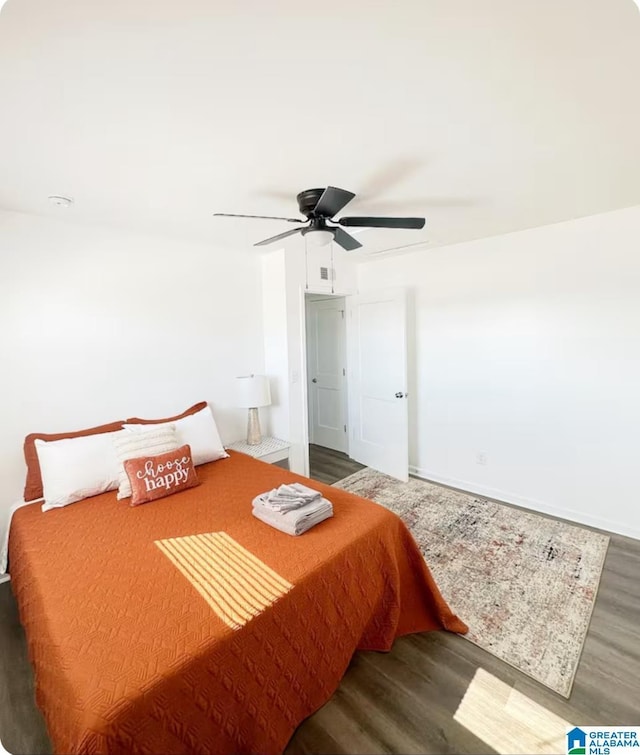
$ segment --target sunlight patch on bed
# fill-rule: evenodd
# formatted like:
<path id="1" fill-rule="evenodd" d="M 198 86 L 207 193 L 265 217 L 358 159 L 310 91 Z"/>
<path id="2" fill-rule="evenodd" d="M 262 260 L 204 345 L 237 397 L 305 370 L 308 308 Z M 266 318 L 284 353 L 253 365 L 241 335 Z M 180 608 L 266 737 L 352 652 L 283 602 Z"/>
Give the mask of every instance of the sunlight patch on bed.
<path id="1" fill-rule="evenodd" d="M 287 593 L 293 586 L 237 542 L 225 532 L 216 532 L 155 541 L 157 546 L 186 578 L 205 600 L 222 621 L 234 630 L 239 629 Z"/>
<path id="2" fill-rule="evenodd" d="M 565 734 L 572 724 L 548 710 L 483 669 L 478 668 L 454 716 L 455 720 L 466 728 L 501 755 L 520 755 L 555 754 L 565 752 Z"/>

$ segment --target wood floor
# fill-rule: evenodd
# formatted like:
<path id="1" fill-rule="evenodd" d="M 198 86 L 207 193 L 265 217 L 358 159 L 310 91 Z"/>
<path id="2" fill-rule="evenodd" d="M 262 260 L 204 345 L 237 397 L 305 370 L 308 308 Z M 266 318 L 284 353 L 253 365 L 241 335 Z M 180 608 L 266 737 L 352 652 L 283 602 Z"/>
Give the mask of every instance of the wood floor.
<path id="1" fill-rule="evenodd" d="M 11 590 L 10 582 L 0 583 L 0 742 L 11 753 L 16 755 L 20 754 L 38 755 L 42 753 L 50 753 L 51 749 L 43 719 L 34 702 L 33 675 L 27 656 L 26 643 Z"/>
<path id="2" fill-rule="evenodd" d="M 592 619 L 570 698 L 565 699 L 461 637 L 443 632 L 425 633 L 399 639 L 389 654 L 365 652 L 356 654 L 339 688 L 330 701 L 298 728 L 287 748 L 288 755 L 304 753 L 491 753 L 495 751 L 454 719 L 454 715 L 477 670 L 481 668 L 549 711 L 575 725 L 640 725 L 640 541 L 610 534 L 610 543 Z M 341 468 L 331 480 L 331 464 L 337 453 L 314 446 L 310 451 L 311 476 L 326 482 L 333 482 L 363 467 L 337 454 Z"/>
<path id="3" fill-rule="evenodd" d="M 350 459 L 346 454 L 316 445 L 309 444 L 310 477 L 328 484 L 332 484 L 364 468 L 361 464 Z"/>
<path id="4" fill-rule="evenodd" d="M 458 635 L 441 632 L 425 633 L 399 639 L 390 653 L 357 652 L 338 690 L 327 704 L 299 726 L 286 749 L 287 755 L 331 753 L 491 753 L 497 751 L 453 717 L 478 668 L 485 670 L 517 692 L 574 725 L 640 725 L 640 541 L 612 535 L 596 605 L 570 699 L 564 699 Z M 41 717 L 34 704 L 31 672 L 26 656 L 25 644 L 9 583 L 0 585 L 0 740 L 11 753 L 47 753 L 51 751 Z M 342 454 L 317 447 L 310 448 L 311 477 L 330 484 L 362 468 Z"/>

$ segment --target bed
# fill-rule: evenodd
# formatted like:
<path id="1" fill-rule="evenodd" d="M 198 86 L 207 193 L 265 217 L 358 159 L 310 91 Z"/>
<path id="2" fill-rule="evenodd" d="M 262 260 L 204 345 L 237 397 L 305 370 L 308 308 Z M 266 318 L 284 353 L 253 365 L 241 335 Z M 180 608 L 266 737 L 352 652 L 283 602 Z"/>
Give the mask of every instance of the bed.
<path id="1" fill-rule="evenodd" d="M 281 753 L 298 724 L 332 696 L 356 649 L 388 651 L 396 637 L 409 633 L 440 629 L 465 633 L 466 627 L 444 601 L 403 521 L 383 507 L 341 490 L 313 482 L 334 505 L 334 516 L 297 539 L 270 528 L 250 515 L 252 497 L 283 482 L 307 479 L 233 451 L 228 458 L 198 467 L 199 486 L 134 509 L 108 492 L 44 514 L 37 503 L 16 510 L 11 525 L 9 551 L 12 583 L 35 672 L 36 696 L 56 753 Z"/>

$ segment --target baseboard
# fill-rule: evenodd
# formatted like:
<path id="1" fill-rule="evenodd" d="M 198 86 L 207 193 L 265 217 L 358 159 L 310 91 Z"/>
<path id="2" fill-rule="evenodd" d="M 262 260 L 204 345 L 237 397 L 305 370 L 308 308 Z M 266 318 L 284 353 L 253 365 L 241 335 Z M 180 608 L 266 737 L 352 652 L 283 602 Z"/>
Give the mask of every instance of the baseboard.
<path id="1" fill-rule="evenodd" d="M 594 516 L 570 509 L 551 505 L 506 491 L 455 478 L 448 478 L 423 468 L 410 466 L 410 473 L 420 478 L 463 490 L 475 494 L 481 495 L 531 510 L 567 520 L 576 523 L 640 540 L 640 530 L 607 518 Z"/>
<path id="2" fill-rule="evenodd" d="M 1 575 L 0 576 L 0 584 L 1 584 L 10 580 L 10 575 L 8 574 L 3 574 Z"/>

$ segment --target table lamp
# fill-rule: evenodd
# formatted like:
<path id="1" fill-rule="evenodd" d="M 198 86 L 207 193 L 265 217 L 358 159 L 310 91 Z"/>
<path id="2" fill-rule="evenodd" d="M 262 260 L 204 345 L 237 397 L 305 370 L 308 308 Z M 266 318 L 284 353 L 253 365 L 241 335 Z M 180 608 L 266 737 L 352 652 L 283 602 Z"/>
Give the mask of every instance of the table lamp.
<path id="1" fill-rule="evenodd" d="M 237 377 L 236 380 L 238 401 L 237 406 L 243 408 L 248 408 L 247 445 L 258 445 L 262 441 L 258 409 L 260 407 L 270 405 L 271 401 L 269 382 L 267 376 L 250 374 L 252 375 Z"/>

